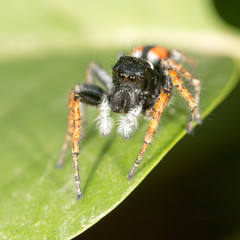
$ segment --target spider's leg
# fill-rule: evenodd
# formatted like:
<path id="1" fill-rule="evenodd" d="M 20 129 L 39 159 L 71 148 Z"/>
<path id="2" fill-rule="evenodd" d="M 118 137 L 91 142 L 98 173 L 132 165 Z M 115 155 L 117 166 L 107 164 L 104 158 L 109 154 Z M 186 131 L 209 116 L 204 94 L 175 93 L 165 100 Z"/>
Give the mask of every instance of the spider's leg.
<path id="1" fill-rule="evenodd" d="M 72 103 L 72 113 L 73 125 L 72 144 L 72 156 L 73 160 L 74 172 L 75 179 L 77 191 L 77 199 L 81 199 L 83 195 L 80 183 L 79 171 L 78 162 L 79 148 L 80 136 L 81 120 L 80 103 L 80 99 L 78 95 L 75 95 L 73 100 Z"/>
<path id="2" fill-rule="evenodd" d="M 162 89 L 157 101 L 154 107 L 151 121 L 147 132 L 144 139 L 144 143 L 138 156 L 131 170 L 128 175 L 128 179 L 131 179 L 136 171 L 136 170 L 142 159 L 144 155 L 144 154 L 151 143 L 153 139 L 153 137 L 158 125 L 158 123 L 163 112 L 169 100 L 171 90 L 172 86 L 171 82 L 167 81 L 164 88 Z"/>
<path id="3" fill-rule="evenodd" d="M 188 134 L 192 132 L 192 126 L 194 119 L 196 119 L 198 116 L 197 104 L 192 96 L 189 92 L 185 87 L 182 80 L 176 71 L 169 69 L 170 70 L 165 70 L 165 75 L 169 74 L 171 78 L 173 83 L 177 89 L 188 103 L 190 107 L 191 111 L 191 113 L 190 117 L 187 127 Z M 199 120 L 198 118 L 197 120 Z"/>
<path id="4" fill-rule="evenodd" d="M 86 74 L 86 80 L 88 84 L 92 84 L 95 76 L 105 85 L 109 92 L 112 88 L 113 84 L 111 76 L 97 63 L 93 62 L 91 63 L 90 63 L 87 69 Z"/>
<path id="5" fill-rule="evenodd" d="M 80 108 L 81 102 L 92 105 L 98 106 L 103 96 L 107 94 L 104 90 L 99 87 L 94 85 L 83 84 L 76 85 L 70 95 L 70 104 L 69 102 L 70 109 L 68 131 L 60 158 L 60 164 L 64 162 L 65 155 L 67 147 L 72 135 L 72 155 L 74 168 L 74 172 L 77 191 L 77 199 L 81 199 L 83 195 L 81 190 L 79 173 L 78 160 L 79 150 L 80 150 L 79 146 L 80 138 L 81 120 L 82 114 Z"/>
<path id="6" fill-rule="evenodd" d="M 200 80 L 196 79 L 193 75 L 183 68 L 182 65 L 181 65 L 170 59 L 164 59 L 166 60 L 162 60 L 161 65 L 162 63 L 165 68 L 170 68 L 184 76 L 185 79 L 190 82 L 190 84 L 194 86 L 195 90 L 195 93 L 194 100 L 198 107 L 199 106 L 200 96 L 201 87 Z M 202 123 L 201 117 L 199 111 L 197 107 L 195 117 L 197 122 L 200 124 Z"/>
<path id="7" fill-rule="evenodd" d="M 171 51 L 171 54 L 170 59 L 176 62 L 180 62 L 179 61 L 186 63 L 190 66 L 192 71 L 195 72 L 196 70 L 197 64 L 196 60 L 186 54 L 182 51 L 174 49 L 174 50 Z"/>

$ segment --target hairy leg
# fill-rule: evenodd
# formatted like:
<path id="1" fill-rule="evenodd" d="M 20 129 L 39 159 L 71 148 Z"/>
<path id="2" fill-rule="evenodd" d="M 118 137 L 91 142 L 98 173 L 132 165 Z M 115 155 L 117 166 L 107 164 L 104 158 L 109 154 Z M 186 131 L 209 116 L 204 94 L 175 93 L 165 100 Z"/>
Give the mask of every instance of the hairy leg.
<path id="1" fill-rule="evenodd" d="M 80 107 L 81 102 L 92 105 L 98 106 L 101 100 L 106 93 L 106 92 L 97 86 L 86 84 L 80 84 L 76 85 L 70 94 L 69 101 L 69 108 L 68 129 L 67 134 L 65 140 L 58 164 L 59 167 L 63 165 L 67 149 L 72 136 L 72 156 L 73 160 L 74 172 L 75 179 L 77 191 L 77 198 L 80 199 L 82 198 L 83 194 L 80 183 L 79 170 L 78 161 L 78 157 L 80 149 L 79 147 L 80 139 L 80 134 L 82 113 Z"/>
<path id="2" fill-rule="evenodd" d="M 166 60 L 162 60 L 163 67 L 171 69 L 182 75 L 186 80 L 190 82 L 190 84 L 194 86 L 195 90 L 194 100 L 197 105 L 198 106 L 199 106 L 200 97 L 200 93 L 201 89 L 200 80 L 196 79 L 193 75 L 184 69 L 181 65 L 170 59 L 164 59 Z M 200 115 L 199 110 L 197 106 L 196 112 L 196 116 L 195 117 L 198 123 L 201 124 L 202 121 Z"/>
<path id="3" fill-rule="evenodd" d="M 187 127 L 188 134 L 192 132 L 192 128 L 193 122 L 195 119 L 198 120 L 198 114 L 197 104 L 192 96 L 189 92 L 185 87 L 182 80 L 176 71 L 169 69 L 171 70 L 166 70 L 167 73 L 168 71 L 174 85 L 188 103 L 191 111 L 190 117 Z"/>
<path id="4" fill-rule="evenodd" d="M 93 84 L 93 80 L 95 76 L 105 85 L 108 90 L 111 90 L 113 85 L 111 76 L 98 64 L 94 62 L 90 63 L 87 69 L 86 74 L 86 80 L 88 84 Z"/>
<path id="5" fill-rule="evenodd" d="M 152 141 L 156 130 L 157 129 L 160 118 L 169 100 L 172 85 L 170 81 L 167 81 L 163 89 L 162 89 L 157 101 L 154 107 L 151 121 L 147 132 L 144 139 L 144 143 L 138 156 L 131 170 L 128 175 L 128 179 L 131 179 L 134 175 L 138 166 L 142 160 L 143 157 L 145 153 Z"/>

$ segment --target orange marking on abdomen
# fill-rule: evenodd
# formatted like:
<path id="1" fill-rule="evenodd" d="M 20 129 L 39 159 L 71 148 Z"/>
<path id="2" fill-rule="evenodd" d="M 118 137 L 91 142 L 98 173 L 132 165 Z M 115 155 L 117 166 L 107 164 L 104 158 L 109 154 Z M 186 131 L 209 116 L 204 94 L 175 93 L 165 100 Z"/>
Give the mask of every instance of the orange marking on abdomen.
<path id="1" fill-rule="evenodd" d="M 158 47 L 155 47 L 151 48 L 149 52 L 150 52 L 158 56 L 160 58 L 158 59 L 166 58 L 170 56 L 170 54 L 168 50 L 166 48 L 157 46 Z"/>

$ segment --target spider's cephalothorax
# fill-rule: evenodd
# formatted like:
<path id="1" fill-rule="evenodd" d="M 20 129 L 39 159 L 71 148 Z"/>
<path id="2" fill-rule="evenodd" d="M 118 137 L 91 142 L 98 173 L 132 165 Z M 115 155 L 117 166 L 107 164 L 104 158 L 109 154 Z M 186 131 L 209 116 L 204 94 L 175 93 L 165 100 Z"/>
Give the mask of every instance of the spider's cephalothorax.
<path id="1" fill-rule="evenodd" d="M 100 113 L 96 123 L 102 136 L 107 136 L 110 132 L 113 126 L 113 122 L 110 116 L 111 111 L 122 114 L 118 123 L 117 132 L 124 138 L 129 139 L 138 126 L 137 118 L 141 113 L 151 118 L 149 128 L 145 136 L 143 145 L 139 154 L 131 170 L 128 175 L 129 180 L 132 178 L 146 151 L 153 138 L 155 132 L 157 128 L 159 120 L 169 100 L 172 88 L 174 85 L 188 103 L 191 111 L 190 118 L 187 127 L 188 132 L 192 132 L 192 125 L 194 120 L 201 124 L 201 120 L 198 108 L 200 93 L 200 81 L 182 67 L 178 62 L 180 61 L 185 62 L 193 66 L 194 60 L 177 50 L 169 51 L 163 47 L 155 46 L 146 46 L 135 48 L 129 56 L 121 56 L 113 67 L 112 78 L 98 63 L 91 63 L 87 70 L 86 76 L 87 84 L 77 84 L 70 94 L 69 105 L 70 111 L 68 121 L 68 130 L 59 161 L 58 166 L 63 166 L 66 151 L 69 143 L 72 138 L 72 155 L 74 164 L 75 176 L 78 198 L 79 200 L 83 196 L 80 184 L 78 165 L 79 145 L 80 138 L 81 118 L 82 114 L 80 106 L 81 102 L 87 104 L 98 106 Z M 181 75 L 194 86 L 195 90 L 194 99 L 184 86 L 183 82 L 180 76 Z M 93 80 L 95 76 L 106 86 L 105 90 L 93 84 Z"/>
<path id="2" fill-rule="evenodd" d="M 155 76 L 154 72 L 153 65 L 143 59 L 130 56 L 121 57 L 113 68 L 113 88 L 110 93 L 109 98 L 111 109 L 114 112 L 128 113 L 131 110 L 137 108 L 140 104 L 143 108 L 143 105 L 148 97 L 149 93 L 154 89 L 154 80 Z"/>

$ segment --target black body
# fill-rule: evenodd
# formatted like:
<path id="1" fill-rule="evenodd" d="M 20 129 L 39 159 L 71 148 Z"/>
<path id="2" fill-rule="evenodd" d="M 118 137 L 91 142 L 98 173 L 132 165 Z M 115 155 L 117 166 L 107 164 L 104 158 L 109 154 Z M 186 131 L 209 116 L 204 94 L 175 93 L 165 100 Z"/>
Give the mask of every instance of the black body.
<path id="1" fill-rule="evenodd" d="M 144 115 L 147 110 L 153 109 L 157 99 L 160 93 L 163 88 L 167 89 L 171 89 L 171 79 L 168 79 L 168 76 L 164 75 L 163 70 L 161 67 L 161 63 L 160 61 L 154 65 L 145 59 L 131 56 L 121 56 L 113 68 L 112 77 L 112 88 L 107 92 L 101 88 L 95 85 L 89 84 L 81 84 L 79 93 L 81 97 L 83 102 L 92 105 L 98 106 L 101 102 L 102 96 L 108 96 L 108 100 L 110 104 L 111 111 L 119 113 L 128 113 L 132 109 L 136 108 L 137 106 L 142 105 L 142 111 Z M 100 65 L 95 65 L 95 67 L 100 69 Z M 108 85 L 103 82 L 108 89 Z"/>
<path id="2" fill-rule="evenodd" d="M 161 72 L 160 64 L 153 67 L 149 62 L 142 58 L 138 58 L 130 56 L 122 56 L 118 61 L 113 68 L 113 88 L 109 96 L 109 100 L 112 112 L 118 112 L 127 113 L 131 109 L 136 108 L 139 104 L 143 105 L 143 112 L 153 107 L 155 101 L 159 94 L 161 89 L 165 85 L 165 80 L 164 76 Z"/>

